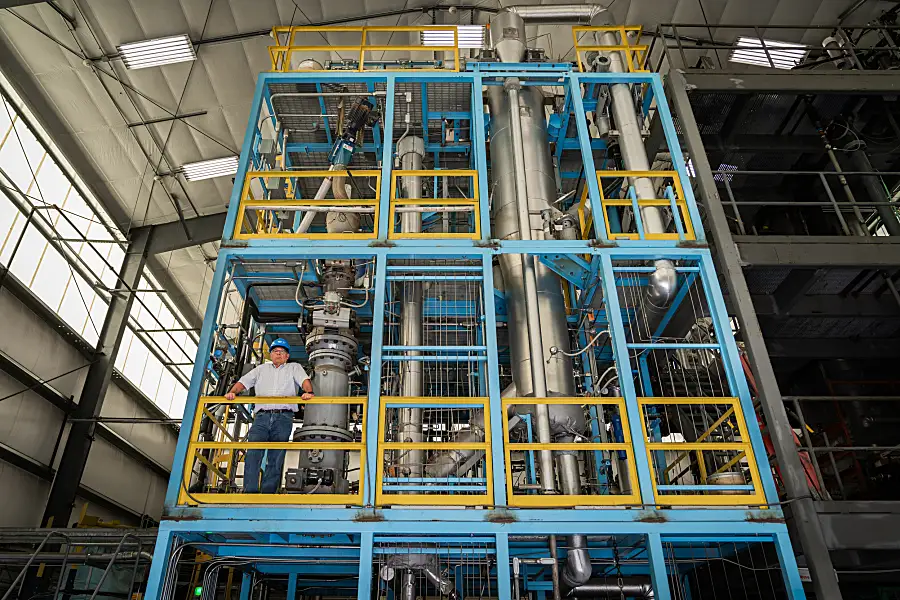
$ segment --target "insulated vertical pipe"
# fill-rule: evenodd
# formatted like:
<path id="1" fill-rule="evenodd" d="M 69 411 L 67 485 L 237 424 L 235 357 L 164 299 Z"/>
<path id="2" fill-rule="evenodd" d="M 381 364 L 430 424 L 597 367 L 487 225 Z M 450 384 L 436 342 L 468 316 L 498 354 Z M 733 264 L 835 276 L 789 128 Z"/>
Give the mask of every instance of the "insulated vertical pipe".
<path id="1" fill-rule="evenodd" d="M 423 293 L 422 284 L 417 282 L 405 282 L 401 300 L 400 333 L 400 345 L 405 346 L 423 346 Z M 410 360 L 400 362 L 401 378 L 401 395 L 407 397 L 422 397 L 424 388 L 423 381 L 424 361 Z M 421 171 L 424 154 L 424 140 L 416 136 L 405 136 L 399 141 L 397 150 L 403 170 Z M 422 408 L 401 408 L 399 416 L 399 432 L 401 442 L 420 443 L 423 439 Z M 424 450 L 407 450 L 402 452 L 399 461 L 404 477 L 419 477 L 423 476 Z M 422 214 L 418 212 L 407 212 L 400 215 L 402 233 L 420 233 L 422 228 Z M 421 176 L 402 176 L 401 181 L 404 198 L 420 198 L 422 194 Z M 405 351 L 406 356 L 420 356 L 422 351 Z"/>
<path id="2" fill-rule="evenodd" d="M 534 261 L 531 255 L 521 254 L 524 284 L 526 319 L 529 341 L 533 397 L 538 398 L 547 398 L 546 374 L 544 370 L 543 349 Z M 522 130 L 519 114 L 520 109 L 518 80 L 508 79 L 504 85 L 508 95 L 510 107 L 510 127 L 513 150 L 512 154 L 515 173 L 515 192 L 520 240 L 531 240 L 531 229 L 526 179 L 526 172 L 523 159 L 524 151 Z M 548 450 L 540 450 L 539 455 L 542 488 L 546 492 L 555 493 L 555 483 L 552 452 Z M 545 404 L 535 404 L 536 427 L 539 442 L 543 444 L 551 443 L 549 406 Z"/>
<path id="3" fill-rule="evenodd" d="M 609 88 L 621 154 L 627 170 L 636 171 L 649 171 L 651 167 L 645 149 L 641 130 L 630 89 L 627 84 L 611 84 Z M 648 290 L 648 300 L 656 308 L 665 308 L 675 295 L 677 280 L 673 263 L 668 260 L 656 260 L 657 272 L 650 279 Z M 648 206 L 639 208 L 645 233 L 664 233 L 666 228 L 661 207 Z M 654 199 L 656 195 L 655 188 L 651 179 L 647 177 L 634 177 L 633 184 L 638 199 Z M 627 69 L 620 52 L 614 51 L 604 54 L 609 60 L 608 71 L 615 73 L 625 73 Z M 600 35 L 602 45 L 615 46 L 620 44 L 616 32 L 606 32 Z M 604 11 L 597 17 L 604 21 L 608 19 L 608 13 Z"/>

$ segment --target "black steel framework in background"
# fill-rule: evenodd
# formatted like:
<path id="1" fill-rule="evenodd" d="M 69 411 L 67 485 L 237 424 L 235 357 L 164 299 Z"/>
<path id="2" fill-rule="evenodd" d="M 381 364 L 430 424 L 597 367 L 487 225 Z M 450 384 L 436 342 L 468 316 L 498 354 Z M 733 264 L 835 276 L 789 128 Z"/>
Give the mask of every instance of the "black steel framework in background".
<path id="1" fill-rule="evenodd" d="M 757 383 L 759 398 L 774 448 L 787 498 L 784 507 L 789 512 L 811 575 L 817 600 L 843 600 L 834 568 L 807 483 L 806 476 L 792 434 L 791 428 L 744 275 L 740 260 L 717 189 L 687 92 L 687 82 L 680 72 L 674 70 L 669 73 L 666 83 L 667 94 L 679 119 L 684 142 L 693 163 L 700 198 L 706 209 L 706 227 L 717 249 L 714 257 L 720 273 L 724 275 L 736 316 L 740 326 L 753 373 Z"/>

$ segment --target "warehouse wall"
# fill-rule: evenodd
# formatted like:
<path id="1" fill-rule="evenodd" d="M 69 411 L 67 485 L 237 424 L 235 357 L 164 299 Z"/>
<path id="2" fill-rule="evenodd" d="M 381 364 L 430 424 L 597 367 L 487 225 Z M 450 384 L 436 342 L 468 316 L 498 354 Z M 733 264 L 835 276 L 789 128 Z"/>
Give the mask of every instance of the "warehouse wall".
<path id="1" fill-rule="evenodd" d="M 142 460 L 127 454 L 100 436 L 95 436 L 82 484 L 96 493 L 107 498 L 110 502 L 91 502 L 86 514 L 136 524 L 144 513 L 157 521 L 160 517 L 167 478 Z M 0 290 L 0 313 L 4 327 L 0 340 L 0 351 L 36 376 L 47 379 L 88 363 L 87 357 L 63 336 L 63 330 L 49 324 L 7 289 Z M 35 392 L 29 391 L 0 400 L 0 448 L 13 451 L 46 467 L 57 461 L 65 443 L 65 428 L 54 461 L 53 456 L 65 412 Z M 49 476 L 34 474 L 7 461 L 0 459 L 0 527 L 39 526 L 50 487 Z M 110 428 L 159 465 L 170 467 L 177 435 L 173 426 L 156 424 L 109 424 Z M 141 402 L 127 383 L 117 383 L 114 377 L 104 402 L 102 417 L 164 417 L 159 411 L 153 411 L 148 400 Z M 87 370 L 85 368 L 49 383 L 53 388 L 77 401 Z M 0 369 L 0 399 L 27 387 Z M 77 504 L 72 520 L 77 521 L 83 500 Z"/>

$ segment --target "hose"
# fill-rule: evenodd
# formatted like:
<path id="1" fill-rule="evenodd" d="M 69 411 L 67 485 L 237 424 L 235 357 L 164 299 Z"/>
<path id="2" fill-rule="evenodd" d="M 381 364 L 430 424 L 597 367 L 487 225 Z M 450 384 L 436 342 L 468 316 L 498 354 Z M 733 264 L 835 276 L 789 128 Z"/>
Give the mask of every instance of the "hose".
<path id="1" fill-rule="evenodd" d="M 592 347 L 598 338 L 604 333 L 609 334 L 609 330 L 601 330 L 590 340 L 586 346 L 577 352 L 571 353 L 566 352 L 560 349 L 556 346 L 552 346 L 549 350 L 551 357 L 557 354 L 562 354 L 569 357 L 575 357 L 582 354 Z M 550 359 L 545 362 L 549 363 Z"/>

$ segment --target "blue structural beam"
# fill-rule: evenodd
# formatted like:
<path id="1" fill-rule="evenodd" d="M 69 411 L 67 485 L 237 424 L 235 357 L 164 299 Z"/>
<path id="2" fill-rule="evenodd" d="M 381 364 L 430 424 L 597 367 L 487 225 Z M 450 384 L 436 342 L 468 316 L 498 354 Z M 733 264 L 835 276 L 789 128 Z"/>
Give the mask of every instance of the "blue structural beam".
<path id="1" fill-rule="evenodd" d="M 573 284 L 578 288 L 583 289 L 587 288 L 591 280 L 591 265 L 581 257 L 576 255 L 558 254 L 541 254 L 538 257 L 541 262 L 547 266 L 565 280 Z"/>
<path id="2" fill-rule="evenodd" d="M 609 240 L 606 224 L 618 231 L 617 212 L 604 213 L 597 173 L 607 142 L 591 136 L 585 113 L 596 109 L 595 93 L 599 86 L 624 83 L 644 92 L 640 110 L 657 109 L 677 173 L 688 182 L 677 136 L 658 75 L 646 73 L 577 73 L 569 63 L 467 63 L 463 72 L 372 71 L 368 72 L 264 73 L 258 78 L 200 338 L 145 600 L 173 600 L 163 596 L 168 560 L 193 549 L 245 561 L 240 600 L 250 600 L 255 574 L 288 581 L 288 600 L 309 589 L 366 600 L 391 594 L 376 568 L 396 551 L 390 544 L 406 545 L 411 553 L 437 554 L 445 558 L 492 557 L 489 569 L 460 563 L 447 568 L 461 591 L 467 578 L 488 576 L 498 598 L 512 598 L 511 558 L 549 557 L 546 544 L 533 536 L 615 536 L 618 545 L 591 540 L 589 553 L 596 562 L 617 560 L 623 547 L 624 574 L 651 578 L 656 600 L 671 599 L 670 581 L 683 581 L 691 569 L 715 557 L 736 560 L 740 550 L 763 543 L 775 546 L 790 599 L 802 600 L 803 592 L 751 400 L 690 185 L 684 185 L 686 211 L 698 240 Z M 299 334 L 295 323 L 304 309 L 292 298 L 300 273 L 309 290 L 318 292 L 314 261 L 351 258 L 370 265 L 369 291 L 353 294 L 353 302 L 370 301 L 354 311 L 362 355 L 370 360 L 355 381 L 361 395 L 347 400 L 366 415 L 360 497 L 335 506 L 305 506 L 306 495 L 278 494 L 276 505 L 241 499 L 241 504 L 205 504 L 182 499 L 189 443 L 208 365 L 219 331 L 217 321 L 226 284 L 254 301 L 261 314 L 289 316 L 267 325 L 262 340 Z M 637 480 L 629 482 L 640 498 L 630 506 L 599 506 L 518 508 L 508 493 L 507 476 L 536 483 L 533 449 L 508 462 L 502 435 L 510 422 L 524 421 L 531 440 L 531 415 L 507 415 L 500 390 L 512 356 L 504 333 L 508 307 L 494 280 L 494 261 L 509 254 L 531 254 L 562 278 L 571 299 L 572 314 L 567 316 L 581 348 L 588 346 L 592 330 L 609 329 L 609 339 L 574 361 L 582 376 L 578 394 L 596 393 L 597 378 L 612 365 L 617 371 Z M 272 85 L 312 85 L 321 92 L 352 84 L 385 110 L 364 151 L 382 175 L 375 197 L 380 218 L 372 239 L 275 237 L 233 238 L 246 173 L 253 168 L 264 105 L 272 114 Z M 561 178 L 582 178 L 595 224 L 589 240 L 494 240 L 491 227 L 487 126 L 482 90 L 514 75 L 527 86 L 554 86 L 565 93 L 555 135 L 555 159 L 579 153 L 584 168 L 560 173 Z M 637 396 L 651 393 L 647 350 L 707 349 L 720 352 L 731 395 L 739 398 L 761 480 L 733 486 L 663 483 L 650 462 L 643 422 L 657 441 L 661 414 L 643 414 Z M 430 365 L 465 364 L 475 395 L 486 396 L 486 420 L 492 431 L 478 470 L 441 477 L 383 471 L 385 426 L 378 417 L 388 408 L 429 408 L 429 398 L 386 399 L 385 373 L 415 360 Z M 406 89 L 418 90 L 426 155 L 436 166 L 449 158 L 478 172 L 480 239 L 444 238 L 392 239 L 388 214 L 396 148 L 395 127 L 402 119 Z M 397 309 L 404 282 L 436 285 L 455 280 L 480 291 L 474 298 L 428 298 L 423 304 L 424 319 L 448 319 L 447 332 L 467 335 L 475 328 L 474 342 L 404 346 L 397 342 Z M 626 286 L 645 287 L 658 259 L 670 259 L 678 265 L 679 292 L 649 341 L 633 337 L 638 308 L 623 305 L 619 292 Z M 715 328 L 715 343 L 656 342 L 692 287 L 702 287 Z M 747 491 L 763 488 L 766 505 L 673 508 L 659 504 L 676 492 Z M 456 510 L 426 504 L 428 492 L 485 494 L 489 487 L 493 495 L 482 505 Z M 611 460 L 626 452 L 594 450 L 580 453 L 596 459 L 596 482 L 607 482 L 603 501 L 614 497 Z M 287 153 L 324 156 L 332 151 L 334 121 L 325 117 L 326 142 L 288 142 Z M 423 507 L 402 510 L 379 498 L 379 490 L 403 499 L 397 492 L 422 492 Z M 447 106 L 432 84 L 465 84 L 471 94 L 456 106 Z M 552 586 L 547 568 L 541 576 L 532 564 L 522 585 L 545 598 Z M 604 408 L 591 407 L 591 442 L 604 438 Z M 449 401 L 440 406 L 471 420 L 479 405 Z M 263 283 L 283 285 L 290 294 L 272 299 L 258 290 Z M 642 390 L 636 389 L 632 369 L 643 369 Z M 440 197 L 432 174 L 428 197 Z M 327 103 L 320 96 L 317 103 L 324 116 Z M 566 544 L 560 545 L 560 561 L 566 561 Z M 684 238 L 684 222 L 677 223 L 678 234 Z M 566 137 L 573 118 L 575 136 Z M 306 358 L 299 347 L 292 358 Z"/>

